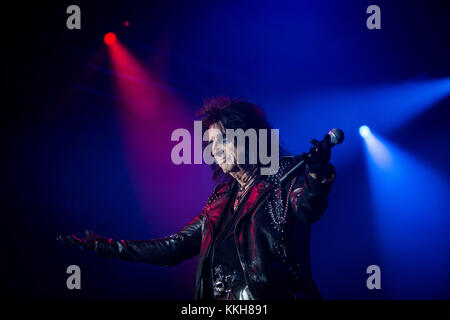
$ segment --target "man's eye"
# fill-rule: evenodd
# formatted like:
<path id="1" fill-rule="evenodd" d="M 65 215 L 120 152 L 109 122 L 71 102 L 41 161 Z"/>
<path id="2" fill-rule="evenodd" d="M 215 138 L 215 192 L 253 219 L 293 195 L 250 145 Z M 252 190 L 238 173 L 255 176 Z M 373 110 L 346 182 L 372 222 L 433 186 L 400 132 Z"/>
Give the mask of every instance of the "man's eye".
<path id="1" fill-rule="evenodd" d="M 223 144 L 229 143 L 230 141 L 230 139 L 225 136 L 223 136 L 222 141 Z"/>

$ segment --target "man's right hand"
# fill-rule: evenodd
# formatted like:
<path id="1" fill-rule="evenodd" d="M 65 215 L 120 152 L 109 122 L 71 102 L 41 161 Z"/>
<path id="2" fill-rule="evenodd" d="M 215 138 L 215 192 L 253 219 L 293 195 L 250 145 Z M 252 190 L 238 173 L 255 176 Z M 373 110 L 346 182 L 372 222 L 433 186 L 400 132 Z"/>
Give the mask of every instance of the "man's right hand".
<path id="1" fill-rule="evenodd" d="M 78 238 L 77 236 L 73 235 L 60 235 L 57 237 L 57 241 L 61 244 L 67 246 L 76 246 L 84 250 L 95 250 L 96 248 L 96 241 L 101 240 L 106 240 L 108 239 L 97 234 L 91 230 L 85 230 L 86 237 L 82 238 Z"/>

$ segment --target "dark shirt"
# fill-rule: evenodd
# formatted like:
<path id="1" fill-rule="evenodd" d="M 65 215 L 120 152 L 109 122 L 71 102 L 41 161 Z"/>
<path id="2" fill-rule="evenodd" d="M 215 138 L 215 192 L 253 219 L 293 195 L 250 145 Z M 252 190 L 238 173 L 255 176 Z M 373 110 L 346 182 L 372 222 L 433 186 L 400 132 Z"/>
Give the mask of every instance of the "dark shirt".
<path id="1" fill-rule="evenodd" d="M 233 210 L 233 204 L 235 199 L 232 200 L 228 206 L 228 210 L 226 210 L 226 214 L 221 224 L 220 230 L 215 240 L 213 253 L 212 260 L 212 266 L 219 265 L 223 265 L 225 274 L 230 274 L 232 270 L 239 269 L 240 265 L 234 238 L 234 230 L 237 220 L 238 215 Z"/>
<path id="2" fill-rule="evenodd" d="M 207 286 L 207 291 L 210 298 L 214 299 L 213 290 L 214 281 L 216 278 L 214 270 L 216 266 L 222 266 L 222 271 L 224 275 L 230 275 L 234 273 L 238 273 L 243 282 L 243 277 L 242 270 L 237 251 L 234 235 L 234 230 L 240 214 L 239 213 L 248 197 L 248 193 L 246 194 L 237 208 L 238 212 L 234 212 L 233 206 L 236 200 L 237 191 L 233 189 L 233 194 L 225 210 L 225 214 L 221 222 L 218 233 L 214 241 L 212 254 L 209 260 L 209 267 L 207 268 L 208 272 L 206 279 L 209 279 Z"/>

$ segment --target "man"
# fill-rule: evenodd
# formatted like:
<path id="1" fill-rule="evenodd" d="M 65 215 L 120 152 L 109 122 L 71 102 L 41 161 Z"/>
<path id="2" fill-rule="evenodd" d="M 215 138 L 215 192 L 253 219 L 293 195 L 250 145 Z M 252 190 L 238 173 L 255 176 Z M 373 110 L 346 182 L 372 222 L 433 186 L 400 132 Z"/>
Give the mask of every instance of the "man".
<path id="1" fill-rule="evenodd" d="M 74 236 L 59 236 L 58 240 L 66 244 L 78 246 L 88 250 L 95 250 L 99 256 L 107 258 L 118 258 L 132 261 L 171 266 L 198 255 L 195 295 L 196 299 L 244 300 L 261 299 L 317 299 L 321 296 L 313 281 L 310 263 L 310 225 L 321 217 L 327 206 L 327 200 L 335 175 L 333 166 L 329 164 L 330 153 L 314 140 L 309 156 L 285 156 L 281 148 L 278 173 L 262 176 L 260 169 L 264 166 L 259 160 L 255 163 L 250 162 L 249 148 L 245 148 L 245 160 L 243 164 L 238 160 L 239 152 L 235 141 L 226 138 L 226 129 L 257 129 L 271 129 L 263 112 L 255 105 L 242 100 L 234 100 L 227 98 L 217 98 L 207 101 L 201 113 L 203 130 L 208 129 L 208 137 L 214 159 L 215 179 L 221 171 L 227 180 L 217 185 L 201 213 L 180 231 L 165 238 L 146 240 L 121 240 L 105 238 L 87 230 L 87 237 L 81 239 Z M 292 171 L 296 164 L 307 159 L 298 168 Z"/>

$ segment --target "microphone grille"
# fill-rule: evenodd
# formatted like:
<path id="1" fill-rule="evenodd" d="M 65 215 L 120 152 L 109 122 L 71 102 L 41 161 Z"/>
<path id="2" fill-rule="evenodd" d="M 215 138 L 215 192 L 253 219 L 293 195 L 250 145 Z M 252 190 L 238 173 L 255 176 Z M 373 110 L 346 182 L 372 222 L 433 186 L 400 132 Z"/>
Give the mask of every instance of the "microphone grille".
<path id="1" fill-rule="evenodd" d="M 337 128 L 333 128 L 335 129 L 330 130 L 328 134 L 330 135 L 330 141 L 332 145 L 336 145 L 342 143 L 344 139 L 344 133 L 341 129 Z"/>

